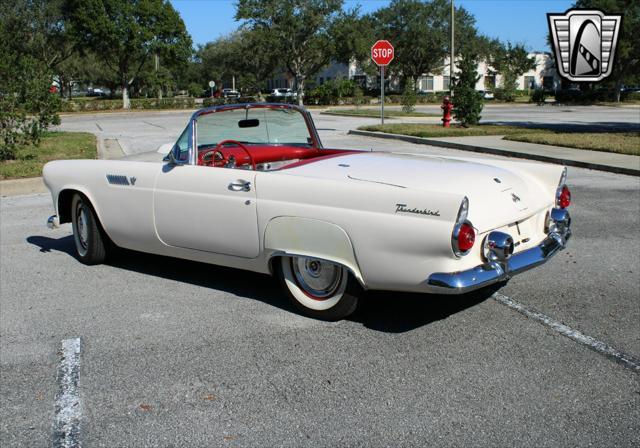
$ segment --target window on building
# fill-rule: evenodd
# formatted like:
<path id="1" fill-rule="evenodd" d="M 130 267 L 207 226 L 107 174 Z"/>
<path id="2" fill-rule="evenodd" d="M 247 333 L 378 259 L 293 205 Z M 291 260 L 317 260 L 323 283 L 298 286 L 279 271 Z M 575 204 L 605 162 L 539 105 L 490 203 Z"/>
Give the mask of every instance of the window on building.
<path id="1" fill-rule="evenodd" d="M 324 82 L 324 77 L 320 77 L 319 79 L 319 83 L 321 86 Z"/>
<path id="2" fill-rule="evenodd" d="M 443 79 L 443 90 L 450 90 L 450 76 L 444 76 Z"/>
<path id="3" fill-rule="evenodd" d="M 426 85 L 426 91 L 433 91 L 434 89 L 434 77 L 432 76 L 427 76 L 425 77 Z"/>
<path id="4" fill-rule="evenodd" d="M 485 76 L 484 79 L 484 85 L 485 89 L 490 90 L 491 90 L 495 89 L 496 81 L 496 77 L 494 76 Z"/>
<path id="5" fill-rule="evenodd" d="M 544 76 L 543 79 L 543 88 L 546 90 L 553 90 L 554 88 L 554 80 L 553 76 Z"/>
<path id="6" fill-rule="evenodd" d="M 525 76 L 524 79 L 524 89 L 534 89 L 536 88 L 535 77 L 536 76 Z"/>

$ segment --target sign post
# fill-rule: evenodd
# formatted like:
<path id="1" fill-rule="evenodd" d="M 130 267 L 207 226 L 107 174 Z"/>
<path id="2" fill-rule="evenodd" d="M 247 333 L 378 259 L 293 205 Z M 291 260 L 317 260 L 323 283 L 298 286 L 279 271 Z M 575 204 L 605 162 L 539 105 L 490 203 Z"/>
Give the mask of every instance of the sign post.
<path id="1" fill-rule="evenodd" d="M 211 82 L 210 80 L 208 84 L 210 88 L 210 93 L 212 99 L 213 97 L 213 89 L 215 86 L 215 82 L 212 80 Z"/>
<path id="2" fill-rule="evenodd" d="M 380 67 L 381 97 L 381 123 L 384 124 L 384 80 L 385 68 L 394 58 L 394 48 L 392 44 L 386 40 L 378 40 L 371 48 L 371 56 L 373 61 Z"/>
<path id="3" fill-rule="evenodd" d="M 380 86 L 381 92 L 381 124 L 384 125 L 384 101 L 385 103 L 384 96 L 384 79 L 385 67 L 381 65 L 380 67 L 380 71 L 381 87 Z"/>

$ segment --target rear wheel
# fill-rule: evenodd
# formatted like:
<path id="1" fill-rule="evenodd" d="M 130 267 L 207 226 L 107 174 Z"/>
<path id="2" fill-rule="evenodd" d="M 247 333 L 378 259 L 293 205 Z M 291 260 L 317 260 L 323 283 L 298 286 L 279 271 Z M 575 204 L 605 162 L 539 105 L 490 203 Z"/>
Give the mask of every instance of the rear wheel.
<path id="1" fill-rule="evenodd" d="M 310 257 L 282 257 L 277 265 L 277 270 L 281 281 L 293 306 L 302 313 L 315 318 L 326 320 L 340 320 L 352 314 L 357 309 L 359 288 L 345 267 L 328 261 Z"/>
<path id="2" fill-rule="evenodd" d="M 104 238 L 94 211 L 87 199 L 80 194 L 76 194 L 73 198 L 72 203 L 72 224 L 74 239 L 78 257 L 83 263 L 90 265 L 103 263 L 106 258 L 107 251 Z"/>

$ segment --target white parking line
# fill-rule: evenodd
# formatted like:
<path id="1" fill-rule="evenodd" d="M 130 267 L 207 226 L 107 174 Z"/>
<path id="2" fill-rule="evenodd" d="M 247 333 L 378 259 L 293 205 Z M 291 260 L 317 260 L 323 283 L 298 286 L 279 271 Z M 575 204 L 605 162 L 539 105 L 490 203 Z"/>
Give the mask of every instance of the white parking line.
<path id="1" fill-rule="evenodd" d="M 587 335 L 586 335 L 539 312 L 530 309 L 509 297 L 499 293 L 495 293 L 491 296 L 498 302 L 511 308 L 527 317 L 532 319 L 544 325 L 576 342 L 586 346 L 599 353 L 612 359 L 630 369 L 636 372 L 640 373 L 640 360 L 639 360 Z"/>
<path id="2" fill-rule="evenodd" d="M 81 416 L 81 406 L 78 388 L 79 382 L 80 352 L 81 346 L 79 338 L 62 340 L 61 359 L 58 366 L 57 377 L 59 389 L 55 402 L 55 415 L 53 425 L 53 448 L 71 448 L 81 447 L 79 432 Z"/>

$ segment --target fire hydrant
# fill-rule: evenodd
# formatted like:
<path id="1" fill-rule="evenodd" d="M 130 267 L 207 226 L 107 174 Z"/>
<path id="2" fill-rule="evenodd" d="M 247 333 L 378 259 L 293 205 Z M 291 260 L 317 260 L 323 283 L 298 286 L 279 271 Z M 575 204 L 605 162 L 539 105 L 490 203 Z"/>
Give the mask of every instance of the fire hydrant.
<path id="1" fill-rule="evenodd" d="M 445 96 L 443 99 L 443 104 L 442 102 L 441 108 L 443 111 L 443 118 L 441 119 L 443 123 L 443 127 L 450 127 L 450 123 L 452 119 L 452 110 L 454 106 L 449 97 Z"/>

